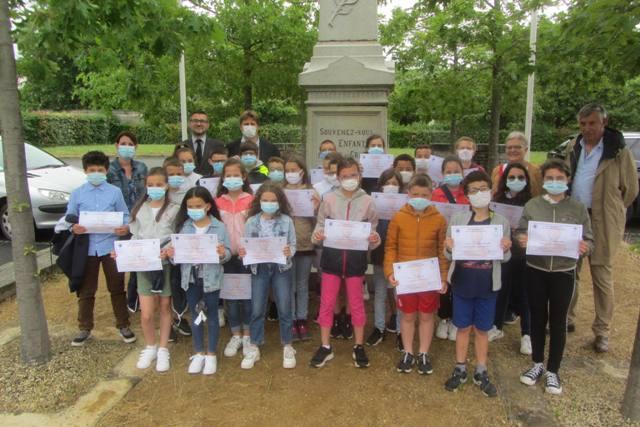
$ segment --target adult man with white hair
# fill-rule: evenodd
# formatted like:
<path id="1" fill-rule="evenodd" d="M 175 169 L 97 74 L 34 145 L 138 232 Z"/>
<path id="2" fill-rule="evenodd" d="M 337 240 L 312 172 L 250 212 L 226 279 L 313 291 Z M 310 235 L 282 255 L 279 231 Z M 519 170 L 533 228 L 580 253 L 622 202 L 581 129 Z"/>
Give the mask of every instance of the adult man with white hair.
<path id="1" fill-rule="evenodd" d="M 526 167 L 529 177 L 531 193 L 533 197 L 540 195 L 542 191 L 542 178 L 539 167 L 525 160 L 526 154 L 528 150 L 528 141 L 525 135 L 521 132 L 517 131 L 513 131 L 507 137 L 505 141 L 505 150 L 507 162 L 496 166 L 493 170 L 491 175 L 492 181 L 492 188 L 497 191 L 499 182 L 507 166 L 514 163 L 519 163 Z"/>

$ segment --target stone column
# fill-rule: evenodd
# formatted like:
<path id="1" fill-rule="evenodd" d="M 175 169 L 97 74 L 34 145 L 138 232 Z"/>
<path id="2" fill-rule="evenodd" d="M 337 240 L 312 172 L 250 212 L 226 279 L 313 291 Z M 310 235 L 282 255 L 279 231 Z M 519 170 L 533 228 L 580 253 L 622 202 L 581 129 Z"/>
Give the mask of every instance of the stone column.
<path id="1" fill-rule="evenodd" d="M 394 64 L 385 59 L 381 45 L 377 42 L 377 0 L 320 0 L 319 39 L 313 50 L 313 55 L 299 76 L 299 83 L 307 92 L 307 107 L 306 160 L 309 167 L 318 165 L 318 150 L 320 142 L 326 139 L 334 141 L 339 151 L 343 154 L 356 157 L 363 151 L 366 138 L 372 134 L 380 134 L 388 141 L 387 120 L 388 96 L 394 85 Z"/>

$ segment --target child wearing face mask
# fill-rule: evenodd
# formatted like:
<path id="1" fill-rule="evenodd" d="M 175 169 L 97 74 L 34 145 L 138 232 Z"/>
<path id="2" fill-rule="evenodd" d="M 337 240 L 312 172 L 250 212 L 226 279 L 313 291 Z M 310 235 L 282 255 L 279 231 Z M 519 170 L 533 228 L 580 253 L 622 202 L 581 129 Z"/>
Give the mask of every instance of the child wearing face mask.
<path id="1" fill-rule="evenodd" d="M 168 177 L 168 184 L 169 186 L 168 195 L 172 203 L 180 205 L 188 189 L 184 171 L 184 164 L 176 157 L 168 157 L 163 163 L 163 167 Z"/>
<path id="2" fill-rule="evenodd" d="M 224 147 L 215 146 L 211 152 L 210 157 L 208 161 L 211 168 L 211 172 L 205 177 L 220 177 L 222 173 L 223 167 L 225 163 L 228 159 L 228 153 L 226 148 Z"/>
<path id="3" fill-rule="evenodd" d="M 365 143 L 365 153 L 370 154 L 385 154 L 385 142 L 383 137 L 379 135 L 373 134 L 368 137 Z M 366 193 L 370 195 L 373 190 L 374 192 L 377 186 L 378 178 L 362 178 L 361 183 L 361 187 Z"/>
<path id="4" fill-rule="evenodd" d="M 285 162 L 282 158 L 278 157 L 272 157 L 268 159 L 267 164 L 269 172 L 268 177 L 271 182 L 278 185 L 283 185 L 285 182 Z"/>
<path id="5" fill-rule="evenodd" d="M 415 159 L 411 155 L 407 154 L 400 154 L 395 158 L 393 163 L 393 167 L 400 175 L 402 179 L 402 183 L 406 186 L 413 177 L 415 175 L 416 167 Z"/>
<path id="6" fill-rule="evenodd" d="M 474 171 L 480 171 L 485 172 L 484 168 L 480 165 L 472 161 L 477 149 L 475 141 L 469 137 L 463 136 L 456 141 L 455 146 L 456 154 L 462 163 L 463 167 L 463 174 L 465 177 L 470 173 Z"/>
<path id="7" fill-rule="evenodd" d="M 342 155 L 336 152 L 331 152 L 326 155 L 322 161 L 324 174 L 324 179 L 321 181 L 313 185 L 314 188 L 321 198 L 325 195 L 333 191 L 339 187 L 339 182 L 337 176 L 337 166 L 342 157 Z"/>
<path id="8" fill-rule="evenodd" d="M 473 327 L 476 365 L 473 381 L 487 397 L 497 397 L 497 389 L 490 381 L 487 369 L 488 355 L 488 332 L 491 328 L 494 319 L 497 294 L 501 287 L 501 265 L 510 259 L 511 253 L 510 224 L 506 218 L 489 210 L 489 204 L 491 200 L 491 178 L 484 172 L 476 171 L 469 174 L 463 182 L 463 188 L 472 206 L 471 211 L 455 213 L 448 224 L 444 255 L 451 261 L 453 249 L 456 243 L 451 231 L 453 226 L 468 226 L 497 225 L 502 228 L 503 235 L 500 244 L 504 257 L 500 260 L 458 260 L 451 263 L 447 278 L 452 290 L 453 300 L 453 322 L 457 329 L 455 358 L 456 364 L 452 374 L 445 384 L 446 391 L 456 391 L 467 379 L 466 361 L 471 332 Z"/>
<path id="9" fill-rule="evenodd" d="M 269 179 L 269 169 L 258 158 L 258 146 L 252 142 L 248 141 L 242 143 L 240 147 L 240 159 L 248 175 L 248 180 L 250 184 L 260 184 Z"/>
<path id="10" fill-rule="evenodd" d="M 289 214 L 291 210 L 281 187 L 271 183 L 265 183 L 259 189 L 250 207 L 244 233 L 244 237 L 257 238 L 285 237 L 287 242 L 282 252 L 286 258 L 286 264 L 267 263 L 253 264 L 249 265 L 251 271 L 252 303 L 250 346 L 241 363 L 241 369 L 251 369 L 260 358 L 260 346 L 264 345 L 264 326 L 268 296 L 271 288 L 276 303 L 279 317 L 280 336 L 283 347 L 283 368 L 291 369 L 296 367 L 295 351 L 291 344 L 293 339 L 292 333 L 291 289 L 293 280 L 292 273 L 292 260 L 296 250 L 296 235 L 293 222 Z M 239 246 L 239 256 L 244 257 L 247 253 L 245 247 Z"/>
<path id="11" fill-rule="evenodd" d="M 203 176 L 195 172 L 196 167 L 195 160 L 195 154 L 190 148 L 186 147 L 182 147 L 175 151 L 174 156 L 182 163 L 184 172 L 185 180 L 183 187 L 184 187 L 185 191 L 197 185 L 198 180 Z"/>

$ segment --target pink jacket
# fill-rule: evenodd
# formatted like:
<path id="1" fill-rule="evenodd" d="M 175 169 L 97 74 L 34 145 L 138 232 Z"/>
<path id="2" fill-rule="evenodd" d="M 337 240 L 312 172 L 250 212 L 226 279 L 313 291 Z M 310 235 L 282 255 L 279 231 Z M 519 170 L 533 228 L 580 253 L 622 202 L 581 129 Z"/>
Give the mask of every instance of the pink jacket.
<path id="1" fill-rule="evenodd" d="M 227 193 L 215 199 L 216 204 L 220 212 L 221 218 L 225 226 L 230 239 L 232 255 L 237 255 L 241 237 L 243 236 L 245 223 L 247 219 L 249 209 L 254 197 L 251 194 L 242 192 L 234 202 Z"/>

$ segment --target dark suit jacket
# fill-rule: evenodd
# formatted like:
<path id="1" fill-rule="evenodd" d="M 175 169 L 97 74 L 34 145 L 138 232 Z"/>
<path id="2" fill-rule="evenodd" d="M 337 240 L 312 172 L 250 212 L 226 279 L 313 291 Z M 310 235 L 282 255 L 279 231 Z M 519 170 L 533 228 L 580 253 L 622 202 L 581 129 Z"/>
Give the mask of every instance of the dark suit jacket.
<path id="1" fill-rule="evenodd" d="M 201 163 L 196 166 L 195 172 L 202 175 L 208 175 L 212 173 L 212 168 L 209 164 L 208 161 L 215 146 L 224 147 L 224 142 L 220 141 L 220 140 L 207 137 L 204 145 L 204 149 Z M 189 139 L 182 142 L 182 144 L 186 145 L 190 148 L 195 151 L 193 141 L 190 137 Z"/>
<path id="2" fill-rule="evenodd" d="M 260 141 L 259 148 L 259 159 L 266 165 L 269 158 L 274 157 L 280 157 L 280 152 L 278 148 L 273 144 L 269 142 L 266 138 L 260 137 L 259 140 Z M 227 145 L 228 153 L 229 157 L 236 155 L 240 155 L 241 138 L 233 141 Z"/>

